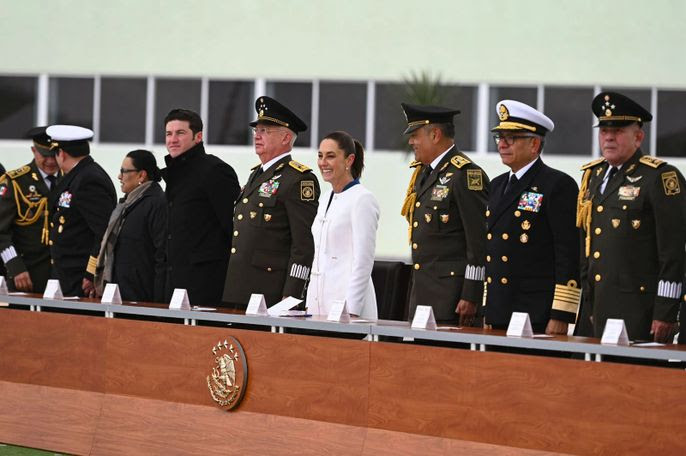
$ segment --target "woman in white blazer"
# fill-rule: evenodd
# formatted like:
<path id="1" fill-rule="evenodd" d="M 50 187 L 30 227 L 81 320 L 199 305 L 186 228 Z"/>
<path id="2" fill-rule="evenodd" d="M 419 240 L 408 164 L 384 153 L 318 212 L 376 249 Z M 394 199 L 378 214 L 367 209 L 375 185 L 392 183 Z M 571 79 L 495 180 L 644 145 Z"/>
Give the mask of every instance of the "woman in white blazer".
<path id="1" fill-rule="evenodd" d="M 323 180 L 331 184 L 332 189 L 321 197 L 317 214 L 312 226 L 315 251 L 306 301 L 308 311 L 314 315 L 327 315 L 335 301 L 345 300 L 349 314 L 368 319 L 377 319 L 377 308 L 374 287 L 370 276 L 374 261 L 376 234 L 379 216 L 379 207 L 376 198 L 359 181 L 364 164 L 364 150 L 361 144 L 345 132 L 332 132 L 321 141 L 318 153 L 318 164 Z"/>

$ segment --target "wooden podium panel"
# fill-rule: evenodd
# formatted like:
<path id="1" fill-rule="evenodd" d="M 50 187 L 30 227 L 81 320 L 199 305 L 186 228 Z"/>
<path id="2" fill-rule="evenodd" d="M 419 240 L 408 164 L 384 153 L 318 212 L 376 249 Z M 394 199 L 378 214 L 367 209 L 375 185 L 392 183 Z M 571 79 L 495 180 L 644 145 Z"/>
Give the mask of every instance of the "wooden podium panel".
<path id="1" fill-rule="evenodd" d="M 559 358 L 475 352 L 431 347 L 424 349 L 398 344 L 372 344 L 369 403 L 369 427 L 456 439 L 463 439 L 510 446 L 583 454 L 685 454 L 686 445 L 678 429 L 686 416 L 686 402 L 682 399 L 686 386 L 684 371 L 631 365 L 587 362 Z"/>

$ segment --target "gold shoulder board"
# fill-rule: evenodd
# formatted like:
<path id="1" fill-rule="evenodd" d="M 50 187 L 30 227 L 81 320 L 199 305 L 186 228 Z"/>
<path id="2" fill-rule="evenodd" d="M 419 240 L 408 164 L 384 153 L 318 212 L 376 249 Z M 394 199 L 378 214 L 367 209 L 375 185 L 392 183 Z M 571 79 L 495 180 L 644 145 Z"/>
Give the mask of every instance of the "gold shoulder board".
<path id="1" fill-rule="evenodd" d="M 416 167 L 421 165 L 423 164 L 419 161 L 415 160 L 411 162 L 409 166 L 411 168 L 416 168 Z"/>
<path id="2" fill-rule="evenodd" d="M 7 171 L 7 175 L 12 179 L 16 179 L 16 178 L 28 173 L 31 169 L 30 166 L 26 165 L 21 168 L 9 171 Z"/>
<path id="3" fill-rule="evenodd" d="M 289 162 L 289 166 L 290 166 L 302 173 L 304 173 L 311 170 L 310 168 L 296 161 L 292 160 Z"/>
<path id="4" fill-rule="evenodd" d="M 645 155 L 640 157 L 639 162 L 643 164 L 653 168 L 657 168 L 662 165 L 666 163 L 665 161 L 655 158 L 651 156 L 645 156 Z"/>
<path id="5" fill-rule="evenodd" d="M 605 158 L 600 158 L 593 161 L 583 165 L 581 168 L 581 170 L 585 170 L 586 169 L 591 168 L 605 161 Z"/>
<path id="6" fill-rule="evenodd" d="M 451 163 L 459 169 L 465 165 L 470 163 L 472 162 L 468 159 L 459 155 L 457 155 L 453 157 L 452 156 Z"/>

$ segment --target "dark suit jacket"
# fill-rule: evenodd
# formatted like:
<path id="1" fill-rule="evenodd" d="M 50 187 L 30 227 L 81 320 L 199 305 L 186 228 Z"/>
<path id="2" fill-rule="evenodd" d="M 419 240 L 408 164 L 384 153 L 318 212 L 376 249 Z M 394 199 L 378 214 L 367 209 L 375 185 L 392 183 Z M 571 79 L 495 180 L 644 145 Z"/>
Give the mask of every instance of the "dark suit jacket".
<path id="1" fill-rule="evenodd" d="M 60 281 L 62 291 L 65 295 L 82 296 L 82 278 L 93 280 L 102 237 L 107 227 L 110 215 L 116 204 L 116 193 L 110 177 L 90 156 L 86 156 L 68 173 L 59 180 L 51 193 L 50 214 L 51 221 L 50 228 L 51 255 L 53 260 L 53 273 Z"/>
<path id="2" fill-rule="evenodd" d="M 502 194 L 509 179 L 509 172 L 499 176 L 492 181 L 488 209 L 488 230 L 486 248 L 486 323 L 497 326 L 507 326 L 513 312 L 528 312 L 533 326 L 544 327 L 551 318 L 571 323 L 575 320 L 580 295 L 579 272 L 579 232 L 575 223 L 578 186 L 570 176 L 547 166 L 540 157 L 507 194 Z"/>
<path id="3" fill-rule="evenodd" d="M 318 181 L 310 169 L 292 160 L 288 154 L 257 177 L 253 177 L 260 167 L 255 167 L 236 203 L 234 221 L 235 227 L 232 245 L 232 253 L 225 284 L 223 302 L 242 309 L 246 307 L 252 293 L 263 294 L 269 306 L 288 296 L 304 299 L 306 287 L 314 254 L 314 244 L 311 231 L 311 227 L 317 211 L 320 192 Z"/>
<path id="4" fill-rule="evenodd" d="M 166 301 L 170 300 L 174 288 L 187 289 L 191 305 L 214 306 L 220 302 L 224 278 L 228 261 L 232 226 L 233 204 L 240 190 L 236 174 L 232 167 L 215 156 L 206 154 L 202 142 L 175 158 L 165 157 L 167 167 L 162 172 L 166 185 L 166 194 L 168 205 L 168 227 Z"/>
<path id="5" fill-rule="evenodd" d="M 483 293 L 485 246 L 485 214 L 489 183 L 487 175 L 454 146 L 425 179 L 423 183 L 419 177 L 415 183 L 416 201 L 413 218 L 412 244 L 413 278 L 408 316 L 412 320 L 417 305 L 432 305 L 437 321 L 452 322 L 459 318 L 455 312 L 459 299 L 465 299 L 480 304 Z"/>

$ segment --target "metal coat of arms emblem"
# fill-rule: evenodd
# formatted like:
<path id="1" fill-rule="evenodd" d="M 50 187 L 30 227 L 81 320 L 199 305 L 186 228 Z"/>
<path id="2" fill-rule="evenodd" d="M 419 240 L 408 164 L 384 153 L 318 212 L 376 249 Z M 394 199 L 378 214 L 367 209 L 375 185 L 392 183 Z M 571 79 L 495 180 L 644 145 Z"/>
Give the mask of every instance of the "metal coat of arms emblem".
<path id="1" fill-rule="evenodd" d="M 207 376 L 207 385 L 211 396 L 218 406 L 228 411 L 237 406 L 241 401 L 244 395 L 247 384 L 248 372 L 248 368 L 244 350 L 236 338 L 230 336 L 223 341 L 219 341 L 216 345 L 212 347 L 212 353 L 214 356 L 214 363 L 211 374 Z"/>

